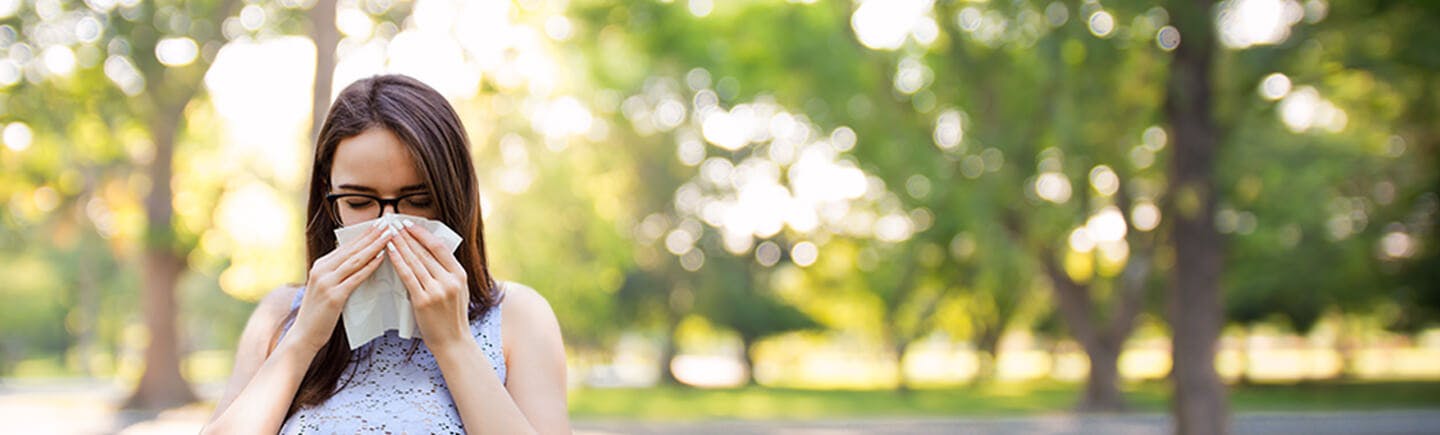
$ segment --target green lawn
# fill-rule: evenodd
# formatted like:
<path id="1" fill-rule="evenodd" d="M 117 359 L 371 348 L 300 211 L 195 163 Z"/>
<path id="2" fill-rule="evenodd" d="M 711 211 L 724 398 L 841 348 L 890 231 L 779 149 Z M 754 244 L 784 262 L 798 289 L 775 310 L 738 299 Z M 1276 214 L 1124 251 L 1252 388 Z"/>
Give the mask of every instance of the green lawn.
<path id="1" fill-rule="evenodd" d="M 972 388 L 920 389 L 905 394 L 889 391 L 823 391 L 756 387 L 710 390 L 669 387 L 638 389 L 584 389 L 575 392 L 571 402 L 572 417 L 580 419 L 672 420 L 730 419 L 811 419 L 845 417 L 989 415 L 1009 415 L 1063 412 L 1074 406 L 1081 385 L 1047 382 L 1023 384 L 996 384 Z M 1232 388 L 1231 400 L 1236 411 L 1362 410 L 1396 408 L 1440 408 L 1440 382 L 1325 382 L 1288 385 L 1257 385 Z M 1127 386 L 1127 397 L 1133 409 L 1140 411 L 1163 411 L 1167 409 L 1168 384 L 1146 383 Z"/>

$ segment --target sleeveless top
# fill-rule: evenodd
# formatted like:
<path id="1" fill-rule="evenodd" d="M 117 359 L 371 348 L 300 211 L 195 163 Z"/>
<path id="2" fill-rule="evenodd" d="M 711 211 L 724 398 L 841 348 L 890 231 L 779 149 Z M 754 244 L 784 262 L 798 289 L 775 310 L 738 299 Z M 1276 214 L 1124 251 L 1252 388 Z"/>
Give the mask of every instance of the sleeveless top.
<path id="1" fill-rule="evenodd" d="M 356 356 L 347 367 L 338 384 L 345 386 L 324 402 L 315 406 L 302 408 L 285 420 L 280 432 L 284 434 L 347 433 L 466 433 L 458 411 L 435 358 L 421 339 L 401 339 L 395 330 L 391 330 L 353 351 Z M 501 310 L 506 282 L 496 281 L 498 303 L 470 323 L 471 333 L 494 368 L 502 384 L 506 381 L 506 368 L 502 349 Z M 291 306 L 292 311 L 298 307 L 305 291 L 303 286 L 297 293 Z M 281 335 L 288 331 L 293 319 L 283 325 Z M 413 345 L 415 351 L 407 358 Z"/>

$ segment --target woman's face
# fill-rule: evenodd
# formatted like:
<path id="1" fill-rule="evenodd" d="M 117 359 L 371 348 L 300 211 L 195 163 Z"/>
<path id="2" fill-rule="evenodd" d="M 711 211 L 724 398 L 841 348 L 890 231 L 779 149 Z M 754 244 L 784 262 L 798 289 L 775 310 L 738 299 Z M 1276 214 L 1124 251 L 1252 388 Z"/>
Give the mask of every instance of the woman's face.
<path id="1" fill-rule="evenodd" d="M 334 154 L 330 178 L 333 198 L 330 202 L 342 225 L 349 226 L 395 212 L 434 219 L 435 203 L 428 187 L 417 172 L 413 161 L 404 143 L 389 130 L 381 127 L 372 127 L 357 135 L 340 141 Z"/>

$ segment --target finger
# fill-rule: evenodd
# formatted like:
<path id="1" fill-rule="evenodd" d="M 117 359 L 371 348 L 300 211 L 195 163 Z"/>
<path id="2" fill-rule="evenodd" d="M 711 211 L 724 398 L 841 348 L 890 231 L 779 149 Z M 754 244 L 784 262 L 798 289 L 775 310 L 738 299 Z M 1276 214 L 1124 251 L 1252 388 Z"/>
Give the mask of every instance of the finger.
<path id="1" fill-rule="evenodd" d="M 428 291 L 438 289 L 437 271 L 433 270 L 426 264 L 424 259 L 428 254 L 420 252 L 418 245 L 412 240 L 407 239 L 403 234 L 394 237 L 393 244 L 399 252 L 406 263 L 415 273 L 417 279 L 424 287 Z"/>
<path id="2" fill-rule="evenodd" d="M 396 232 L 392 230 L 380 231 L 377 235 L 367 237 L 371 239 L 368 243 L 358 248 L 358 251 L 351 252 L 341 264 L 335 268 L 335 272 L 342 276 L 349 276 L 366 265 L 368 261 L 375 257 L 379 256 L 381 250 L 389 240 L 393 239 Z"/>
<path id="3" fill-rule="evenodd" d="M 390 259 L 390 264 L 395 265 L 395 274 L 400 276 L 400 284 L 405 284 L 405 291 L 408 291 L 410 295 L 410 302 L 419 301 L 419 298 L 425 296 L 425 285 L 420 284 L 420 280 L 414 268 L 408 264 L 400 253 L 399 249 L 387 249 L 386 254 Z"/>
<path id="4" fill-rule="evenodd" d="M 404 257 L 401 251 L 392 245 L 387 248 L 388 256 L 394 266 L 399 277 L 411 296 L 412 302 L 424 295 L 426 291 L 419 273 L 424 273 L 416 270 Z"/>
<path id="5" fill-rule="evenodd" d="M 411 252 L 413 252 L 433 278 L 438 279 L 448 273 L 453 273 L 442 266 L 436 258 L 436 254 L 415 237 L 413 232 L 408 231 L 403 231 L 396 239 L 402 241 Z"/>
<path id="6" fill-rule="evenodd" d="M 372 223 L 361 236 L 343 243 L 339 243 L 336 249 L 321 258 L 327 258 L 335 262 L 337 258 L 341 259 L 350 257 L 356 249 L 359 249 L 369 244 L 379 237 L 383 237 L 386 228 Z"/>
<path id="7" fill-rule="evenodd" d="M 379 253 L 366 262 L 362 268 L 344 279 L 337 287 L 348 298 L 349 294 L 357 288 L 359 284 L 373 274 L 383 262 L 384 257 L 383 253 Z"/>
<path id="8" fill-rule="evenodd" d="M 369 276 L 383 261 L 383 257 L 377 255 L 364 264 L 360 271 L 347 277 L 332 272 L 324 277 L 312 290 L 306 293 L 305 298 L 310 299 L 314 297 L 320 297 L 322 301 L 336 305 L 341 305 L 345 303 L 359 283 Z"/>
<path id="9" fill-rule="evenodd" d="M 452 273 L 459 274 L 464 273 L 464 268 L 458 261 L 451 250 L 446 247 L 441 239 L 422 227 L 417 225 L 406 225 L 404 229 L 425 247 L 444 270 Z"/>

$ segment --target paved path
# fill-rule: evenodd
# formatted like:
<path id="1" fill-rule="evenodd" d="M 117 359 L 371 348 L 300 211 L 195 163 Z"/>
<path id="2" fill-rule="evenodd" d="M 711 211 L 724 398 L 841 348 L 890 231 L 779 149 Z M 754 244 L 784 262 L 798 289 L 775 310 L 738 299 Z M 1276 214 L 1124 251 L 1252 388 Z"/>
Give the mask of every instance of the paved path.
<path id="1" fill-rule="evenodd" d="M 583 422 L 576 423 L 576 434 L 656 434 L 669 433 L 734 435 L 757 434 L 812 435 L 889 434 L 1167 434 L 1170 430 L 1168 416 L 1161 414 L 1128 414 L 1124 415 L 1054 415 L 992 418 L 982 417 L 927 419 L 892 419 L 808 422 L 721 422 L 687 423 Z M 1233 434 L 1277 434 L 1320 435 L 1337 434 L 1440 434 L 1440 410 L 1398 410 L 1393 411 L 1337 412 L 1324 413 L 1308 412 L 1243 413 L 1236 417 Z"/>
<path id="2" fill-rule="evenodd" d="M 638 434 L 700 434 L 733 435 L 759 434 L 796 435 L 915 434 L 1169 434 L 1169 418 L 1162 414 L 1081 415 L 1059 414 L 1010 417 L 911 418 L 822 421 L 716 421 L 689 423 L 667 423 L 612 421 L 576 421 L 574 433 L 582 435 Z M 0 385 L 0 421 L 5 433 L 28 434 L 195 434 L 209 414 L 209 409 L 201 405 L 155 413 L 118 412 L 112 407 L 122 399 L 125 389 L 122 385 L 87 383 L 49 383 L 42 385 Z M 1421 410 L 1243 413 L 1235 417 L 1234 434 L 1279 434 L 1318 435 L 1341 434 L 1440 434 L 1440 409 Z M 200 391 L 204 395 L 214 391 Z"/>

